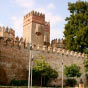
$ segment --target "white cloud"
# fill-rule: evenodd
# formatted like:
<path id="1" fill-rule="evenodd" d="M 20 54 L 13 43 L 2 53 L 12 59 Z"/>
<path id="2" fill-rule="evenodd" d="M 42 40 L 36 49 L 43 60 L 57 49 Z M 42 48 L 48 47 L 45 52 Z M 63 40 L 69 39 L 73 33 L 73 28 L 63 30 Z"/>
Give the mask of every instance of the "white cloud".
<path id="1" fill-rule="evenodd" d="M 63 17 L 55 15 L 55 13 L 53 16 L 53 13 L 48 11 L 46 10 L 48 9 L 40 8 L 35 9 L 40 12 L 45 13 L 46 19 L 47 21 L 51 21 L 49 22 L 53 25 L 57 23 L 63 22 L 64 21 Z"/>
<path id="2" fill-rule="evenodd" d="M 53 15 L 52 13 L 47 13 L 46 15 L 46 19 L 49 20 L 52 25 L 62 22 L 63 22 L 63 18 L 60 16 Z"/>
<path id="3" fill-rule="evenodd" d="M 56 15 L 53 13 L 52 9 L 56 8 L 55 7 L 53 3 L 49 3 L 49 4 L 43 7 L 43 4 L 41 8 L 38 8 L 37 4 L 38 6 L 37 2 L 34 1 L 36 0 L 15 0 L 16 3 L 20 6 L 25 8 L 25 9 L 24 13 L 27 14 L 27 12 L 28 12 L 33 9 L 36 11 L 38 11 L 44 13 L 45 13 L 46 19 L 46 21 L 49 21 L 51 25 L 51 39 L 53 39 L 53 37 L 58 38 L 58 37 L 62 37 L 63 35 L 62 29 L 61 31 L 60 29 L 62 28 L 59 27 L 56 27 L 56 25 L 64 21 L 64 18 L 62 16 Z M 17 35 L 21 34 L 20 33 L 20 31 L 21 30 L 23 30 L 21 28 L 23 20 L 21 18 L 13 17 L 12 18 L 13 23 L 15 30 L 16 28 L 16 31 Z M 58 32 L 57 28 L 59 29 L 59 30 Z M 20 30 L 18 30 L 17 29 L 21 29 Z"/>
<path id="4" fill-rule="evenodd" d="M 55 7 L 53 3 L 51 3 L 48 5 L 48 9 L 54 9 Z"/>
<path id="5" fill-rule="evenodd" d="M 17 36 L 21 37 L 22 35 L 22 27 L 23 19 L 15 16 L 14 16 L 12 17 L 11 18 L 13 27 L 12 25 L 13 29 L 14 28 L 16 36 Z"/>
<path id="6" fill-rule="evenodd" d="M 28 9 L 33 7 L 34 3 L 35 3 L 34 0 L 15 0 L 16 4 L 18 4 L 18 5 Z"/>
<path id="7" fill-rule="evenodd" d="M 50 31 L 51 35 L 50 36 L 50 40 L 57 38 L 62 38 L 63 36 L 63 29 L 51 29 L 51 33 Z"/>

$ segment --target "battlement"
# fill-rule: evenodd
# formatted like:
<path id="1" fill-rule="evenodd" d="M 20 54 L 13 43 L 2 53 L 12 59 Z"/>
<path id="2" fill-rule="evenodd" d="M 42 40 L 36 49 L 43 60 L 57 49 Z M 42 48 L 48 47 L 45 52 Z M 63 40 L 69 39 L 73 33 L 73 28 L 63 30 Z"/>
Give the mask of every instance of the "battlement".
<path id="1" fill-rule="evenodd" d="M 15 31 L 11 28 L 6 27 L 2 26 L 4 27 L 0 27 L 0 37 L 9 38 L 13 38 L 14 40 L 15 36 Z"/>
<path id="2" fill-rule="evenodd" d="M 55 39 L 51 41 L 51 46 L 54 47 L 61 48 L 65 48 L 65 41 L 62 37 L 62 39 Z"/>
<path id="3" fill-rule="evenodd" d="M 25 19 L 29 17 L 30 16 L 38 16 L 44 18 L 45 18 L 45 14 L 35 11 L 31 11 L 31 12 L 25 15 L 24 18 Z"/>
<path id="4" fill-rule="evenodd" d="M 20 38 L 17 36 L 14 40 L 9 38 L 5 39 L 7 38 L 1 37 L 0 38 L 0 46 L 2 46 L 6 47 L 4 46 L 8 47 L 12 47 L 20 49 L 20 48 L 25 49 L 23 48 L 28 49 L 29 49 L 29 44 L 24 41 L 22 37 Z"/>
<path id="5" fill-rule="evenodd" d="M 57 48 L 52 48 L 50 45 L 49 47 L 45 46 L 41 46 L 37 45 L 38 46 L 32 46 L 33 48 L 33 50 L 35 50 L 49 53 L 58 54 L 64 55 L 67 56 L 77 57 L 82 58 L 87 57 L 87 55 L 83 53 L 71 51 L 65 49 Z"/>
<path id="6" fill-rule="evenodd" d="M 63 38 L 61 39 L 54 39 L 50 42 L 53 43 L 65 43 Z"/>
<path id="7" fill-rule="evenodd" d="M 15 34 L 15 32 L 12 28 L 4 27 L 5 26 L 1 27 L 0 25 L 0 32 L 6 32 Z"/>
<path id="8" fill-rule="evenodd" d="M 49 53 L 53 54 L 51 53 L 56 54 L 60 54 L 68 56 L 77 57 L 82 58 L 88 55 L 86 55 L 86 54 L 78 52 L 70 51 L 65 49 L 59 48 L 54 47 L 54 49 L 52 46 L 48 46 L 48 47 L 44 45 L 45 46 L 35 45 L 37 46 L 33 45 L 32 44 L 32 49 L 35 51 L 39 51 Z M 2 46 L 6 47 L 4 46 L 9 47 L 13 47 L 19 49 L 28 49 L 29 51 L 29 43 L 26 43 L 23 39 L 23 38 L 16 37 L 14 41 L 8 38 L 7 40 L 3 38 L 0 37 L 0 46 Z"/>

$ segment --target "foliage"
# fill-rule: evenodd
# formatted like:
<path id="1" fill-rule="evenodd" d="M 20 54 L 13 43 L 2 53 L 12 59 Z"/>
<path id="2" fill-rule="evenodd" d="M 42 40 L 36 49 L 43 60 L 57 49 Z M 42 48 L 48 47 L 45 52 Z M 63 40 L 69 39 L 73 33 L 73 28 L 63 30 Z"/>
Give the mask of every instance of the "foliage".
<path id="1" fill-rule="evenodd" d="M 88 78 L 88 55 L 86 59 L 85 57 L 84 64 L 86 75 Z"/>
<path id="2" fill-rule="evenodd" d="M 10 85 L 13 86 L 27 86 L 28 84 L 28 80 L 17 80 L 13 79 L 12 81 L 11 79 Z"/>
<path id="3" fill-rule="evenodd" d="M 75 65 L 77 64 L 73 64 L 69 66 L 65 66 L 64 73 L 67 77 L 80 77 L 81 75 L 81 74 L 79 66 Z"/>
<path id="4" fill-rule="evenodd" d="M 66 86 L 72 86 L 72 87 L 77 84 L 77 81 L 74 79 L 67 79 L 66 82 Z"/>
<path id="5" fill-rule="evenodd" d="M 35 64 L 33 68 L 33 75 L 36 80 L 40 80 L 42 77 L 42 81 L 46 82 L 44 84 L 44 85 L 48 83 L 48 81 L 54 79 L 58 77 L 58 72 L 56 70 L 52 69 L 50 65 L 48 64 L 50 63 L 45 62 L 44 58 L 41 56 L 40 59 L 35 60 Z"/>
<path id="6" fill-rule="evenodd" d="M 70 86 L 74 86 L 77 82 L 74 77 L 80 77 L 81 75 L 81 74 L 79 66 L 76 65 L 76 64 L 72 64 L 69 66 L 65 66 L 64 73 L 66 76 L 67 77 L 66 84 Z"/>
<path id="7" fill-rule="evenodd" d="M 70 50 L 84 52 L 84 53 L 88 53 L 88 2 L 80 1 L 78 1 L 74 3 L 70 3 L 69 1 L 68 5 L 68 9 L 70 12 L 70 16 L 66 18 L 67 24 L 65 24 L 65 28 L 64 35 L 66 44 L 66 48 Z"/>

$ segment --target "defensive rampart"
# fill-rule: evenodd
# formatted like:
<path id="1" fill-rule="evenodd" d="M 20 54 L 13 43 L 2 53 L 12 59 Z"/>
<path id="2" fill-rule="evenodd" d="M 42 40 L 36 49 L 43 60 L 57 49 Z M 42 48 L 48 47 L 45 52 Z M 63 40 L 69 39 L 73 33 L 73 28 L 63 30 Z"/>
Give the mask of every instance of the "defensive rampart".
<path id="1" fill-rule="evenodd" d="M 29 44 L 26 44 L 25 41 L 22 40 L 22 37 L 20 40 L 18 37 L 14 40 L 16 41 L 6 40 L 2 39 L 4 38 L 0 38 L 0 83 L 10 83 L 10 81 L 14 79 L 23 80 L 28 79 L 28 69 L 29 55 L 30 51 L 29 53 Z M 59 75 L 58 79 L 55 80 L 52 84 L 56 85 L 60 85 L 61 83 L 61 77 L 62 67 L 61 69 L 62 65 L 62 57 L 64 61 L 64 65 L 77 64 L 79 66 L 80 66 L 82 74 L 81 79 L 82 77 L 83 81 L 87 81 L 85 79 L 85 73 L 83 63 L 85 54 L 75 52 L 66 50 L 65 49 L 55 48 L 43 46 L 44 47 L 37 45 L 39 46 L 32 46 L 33 48 L 32 53 L 34 57 L 34 59 L 37 59 L 41 56 L 39 55 L 43 55 L 46 61 L 49 62 L 52 67 L 57 70 Z M 65 79 L 65 76 L 64 77 Z"/>

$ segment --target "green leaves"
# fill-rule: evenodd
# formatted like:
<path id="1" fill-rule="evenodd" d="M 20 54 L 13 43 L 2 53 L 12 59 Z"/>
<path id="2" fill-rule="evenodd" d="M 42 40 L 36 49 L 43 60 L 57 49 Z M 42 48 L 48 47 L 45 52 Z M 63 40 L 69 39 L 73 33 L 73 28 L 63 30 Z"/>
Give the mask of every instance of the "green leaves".
<path id="1" fill-rule="evenodd" d="M 84 65 L 86 74 L 88 77 L 88 55 L 87 57 L 84 61 Z"/>
<path id="2" fill-rule="evenodd" d="M 73 77 L 77 77 L 77 78 L 81 76 L 80 67 L 75 64 L 71 64 L 70 66 L 65 66 L 64 70 L 64 74 L 65 74 L 67 78 L 66 82 L 67 86 L 71 85 L 69 86 L 74 86 L 77 82 L 75 78 Z"/>
<path id="3" fill-rule="evenodd" d="M 66 49 L 67 49 L 80 52 L 88 53 L 87 50 L 88 52 L 88 2 L 78 1 L 75 3 L 68 3 L 68 9 L 70 12 L 70 16 L 68 17 L 66 17 L 67 24 L 65 24 L 65 29 L 64 34 L 65 38 L 66 42 L 65 40 L 66 44 Z"/>
<path id="4" fill-rule="evenodd" d="M 81 76 L 80 69 L 76 64 L 73 64 L 69 66 L 65 66 L 64 73 L 67 77 L 80 77 Z"/>
<path id="5" fill-rule="evenodd" d="M 33 69 L 33 75 L 35 78 L 40 80 L 42 76 L 42 80 L 43 78 L 47 83 L 48 80 L 57 78 L 58 76 L 58 72 L 54 69 L 52 69 L 50 65 L 48 65 L 50 64 L 46 62 L 43 57 L 40 57 L 40 59 L 36 59 L 35 62 Z"/>

